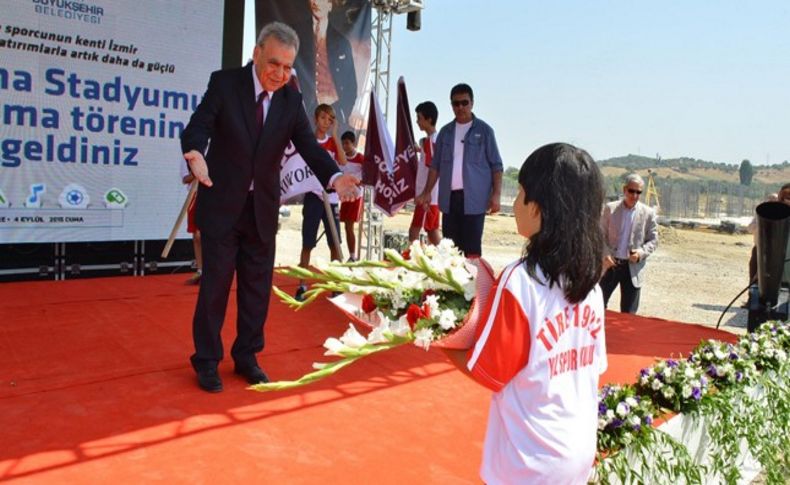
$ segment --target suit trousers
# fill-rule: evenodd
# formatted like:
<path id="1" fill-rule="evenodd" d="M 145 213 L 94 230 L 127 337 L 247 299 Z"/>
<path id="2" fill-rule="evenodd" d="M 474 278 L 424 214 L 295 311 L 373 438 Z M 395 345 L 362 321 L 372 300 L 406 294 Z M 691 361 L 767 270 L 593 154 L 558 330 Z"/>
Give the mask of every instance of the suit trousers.
<path id="1" fill-rule="evenodd" d="M 634 287 L 631 277 L 629 266 L 627 260 L 617 260 L 617 264 L 606 271 L 600 283 L 604 298 L 604 307 L 608 306 L 608 302 L 612 293 L 619 284 L 620 287 L 620 312 L 625 313 L 636 314 L 638 309 L 641 289 Z"/>
<path id="2" fill-rule="evenodd" d="M 234 273 L 237 278 L 237 310 L 236 338 L 231 349 L 231 356 L 238 367 L 247 368 L 258 364 L 255 355 L 264 348 L 263 326 L 267 316 L 271 288 L 275 249 L 274 238 L 267 242 L 262 241 L 256 226 L 253 199 L 253 192 L 249 192 L 243 211 L 231 230 L 228 234 L 218 238 L 202 231 L 203 271 L 193 323 L 193 338 L 196 352 L 190 357 L 193 367 L 198 371 L 216 367 L 223 357 L 221 334 Z"/>

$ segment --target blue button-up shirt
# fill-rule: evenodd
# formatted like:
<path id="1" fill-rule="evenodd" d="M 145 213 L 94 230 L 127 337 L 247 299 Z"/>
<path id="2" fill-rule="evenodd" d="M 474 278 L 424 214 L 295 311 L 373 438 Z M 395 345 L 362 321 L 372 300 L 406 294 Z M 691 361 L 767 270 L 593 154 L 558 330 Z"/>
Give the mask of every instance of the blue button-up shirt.
<path id="1" fill-rule="evenodd" d="M 499 152 L 493 129 L 479 118 L 473 117 L 472 125 L 464 138 L 463 165 L 464 213 L 469 215 L 484 214 L 488 209 L 488 205 L 493 188 L 493 173 L 503 172 L 503 164 Z M 439 172 L 439 208 L 444 213 L 449 213 L 455 131 L 455 120 L 442 127 L 437 137 L 434 156 L 432 160 L 431 167 Z"/>

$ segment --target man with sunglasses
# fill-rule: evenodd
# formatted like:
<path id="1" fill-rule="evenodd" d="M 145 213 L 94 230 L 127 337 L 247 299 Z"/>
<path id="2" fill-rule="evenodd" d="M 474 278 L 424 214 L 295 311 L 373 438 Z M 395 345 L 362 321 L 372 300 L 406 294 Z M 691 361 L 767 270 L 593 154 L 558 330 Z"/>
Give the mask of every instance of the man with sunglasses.
<path id="1" fill-rule="evenodd" d="M 442 214 L 442 232 L 445 237 L 451 239 L 467 258 L 477 258 L 482 254 L 482 236 L 486 213 L 493 214 L 499 212 L 503 165 L 492 128 L 473 114 L 473 90 L 468 84 L 458 84 L 452 88 L 450 95 L 452 108 L 455 118 L 441 129 L 437 137 L 429 174 L 425 187 L 415 200 L 416 204 L 424 206 L 427 210 L 433 188 L 439 180 L 439 207 Z"/>
<path id="2" fill-rule="evenodd" d="M 647 257 L 655 251 L 658 243 L 658 235 L 655 211 L 639 200 L 644 187 L 644 180 L 638 174 L 631 174 L 626 177 L 623 187 L 623 199 L 605 204 L 602 219 L 602 224 L 607 244 L 607 252 L 603 262 L 604 273 L 600 285 L 603 291 L 605 306 L 616 287 L 620 285 L 620 311 L 624 313 L 636 313 L 638 308 L 641 288 L 644 281 L 643 272 Z"/>

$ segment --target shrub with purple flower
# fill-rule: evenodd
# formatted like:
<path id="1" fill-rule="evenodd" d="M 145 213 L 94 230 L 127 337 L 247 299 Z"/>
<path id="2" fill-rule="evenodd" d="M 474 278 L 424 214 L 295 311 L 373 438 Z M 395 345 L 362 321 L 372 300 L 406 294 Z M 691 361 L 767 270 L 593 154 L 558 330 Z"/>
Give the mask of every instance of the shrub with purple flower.
<path id="1" fill-rule="evenodd" d="M 735 385 L 745 384 L 751 381 L 757 372 L 754 362 L 743 354 L 743 350 L 735 345 L 720 341 L 709 340 L 701 342 L 697 348 L 689 355 L 688 361 L 702 368 L 715 386 L 721 389 Z"/>
<path id="2" fill-rule="evenodd" d="M 786 363 L 788 354 L 786 347 L 788 339 L 787 336 L 787 323 L 773 322 L 769 325 L 767 321 L 756 331 L 741 338 L 737 345 L 738 352 L 743 355 L 754 361 L 758 370 L 772 370 L 776 371 Z"/>
<path id="3" fill-rule="evenodd" d="M 704 370 L 693 362 L 686 360 L 667 359 L 659 362 L 652 366 L 641 370 L 637 388 L 639 394 L 650 397 L 657 406 L 676 412 L 686 412 L 696 409 L 703 397 L 707 395 L 709 387 L 709 380 L 706 376 Z"/>
<path id="4" fill-rule="evenodd" d="M 651 425 L 655 416 L 656 410 L 651 400 L 638 395 L 634 386 L 606 385 L 599 390 L 598 409 L 598 449 L 613 452 L 625 447 L 652 431 Z"/>

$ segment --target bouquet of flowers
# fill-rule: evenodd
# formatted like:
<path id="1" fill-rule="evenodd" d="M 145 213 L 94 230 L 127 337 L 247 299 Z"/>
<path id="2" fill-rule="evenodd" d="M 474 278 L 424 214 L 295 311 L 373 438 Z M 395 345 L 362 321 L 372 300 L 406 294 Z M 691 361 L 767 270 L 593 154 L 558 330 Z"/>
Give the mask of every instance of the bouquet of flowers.
<path id="1" fill-rule="evenodd" d="M 627 446 L 637 439 L 650 432 L 656 410 L 650 399 L 639 396 L 633 386 L 607 385 L 599 390 L 598 421 L 598 450 L 616 451 Z"/>
<path id="2" fill-rule="evenodd" d="M 277 271 L 288 276 L 317 281 L 304 295 L 304 301 L 298 301 L 278 288 L 273 288 L 276 295 L 292 308 L 298 309 L 309 304 L 325 293 L 342 293 L 329 300 L 352 320 L 345 333 L 338 338 L 330 337 L 324 343 L 326 356 L 341 357 L 338 361 L 313 363 L 314 371 L 294 381 L 282 381 L 256 385 L 251 388 L 259 391 L 280 390 L 305 385 L 333 374 L 342 368 L 368 355 L 409 343 L 427 350 L 432 346 L 457 349 L 469 349 L 473 344 L 476 325 L 486 304 L 489 291 L 494 282 L 494 276 L 490 266 L 483 259 L 467 260 L 449 239 L 435 246 L 424 246 L 415 241 L 409 248 L 409 260 L 395 250 L 385 250 L 386 260 L 381 262 L 364 261 L 349 263 L 318 263 L 316 271 L 298 267 L 288 267 Z M 355 324 L 371 328 L 367 336 L 361 334 Z"/>
<path id="3" fill-rule="evenodd" d="M 764 322 L 756 331 L 741 338 L 737 345 L 738 351 L 749 356 L 760 370 L 778 370 L 787 361 L 788 351 L 790 351 L 790 327 L 786 322 Z"/>
<path id="4" fill-rule="evenodd" d="M 755 375 L 757 371 L 753 361 L 744 357 L 743 350 L 732 344 L 713 340 L 708 340 L 700 343 L 698 347 L 689 355 L 688 360 L 704 369 L 707 375 L 719 389 L 750 381 Z"/>
<path id="5" fill-rule="evenodd" d="M 650 397 L 656 405 L 677 412 L 687 412 L 695 409 L 701 400 L 708 392 L 709 380 L 706 376 L 704 370 L 693 362 L 686 360 L 667 359 L 659 362 L 652 366 L 641 370 L 637 388 L 640 394 Z"/>

